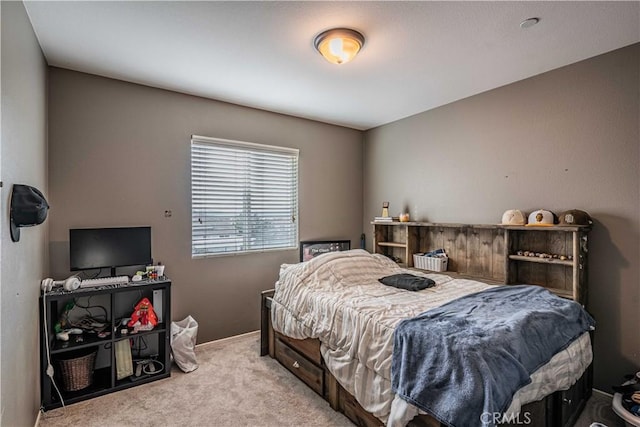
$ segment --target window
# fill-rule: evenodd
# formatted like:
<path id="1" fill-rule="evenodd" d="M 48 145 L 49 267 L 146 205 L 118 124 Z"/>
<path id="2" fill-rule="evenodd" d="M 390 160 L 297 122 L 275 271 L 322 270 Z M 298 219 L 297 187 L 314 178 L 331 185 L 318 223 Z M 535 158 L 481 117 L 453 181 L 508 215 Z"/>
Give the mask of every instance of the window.
<path id="1" fill-rule="evenodd" d="M 191 147 L 192 231 L 192 257 L 262 251 L 273 249 L 297 249 L 298 235 L 297 217 L 298 211 L 298 150 L 294 149 L 196 136 L 192 136 Z"/>

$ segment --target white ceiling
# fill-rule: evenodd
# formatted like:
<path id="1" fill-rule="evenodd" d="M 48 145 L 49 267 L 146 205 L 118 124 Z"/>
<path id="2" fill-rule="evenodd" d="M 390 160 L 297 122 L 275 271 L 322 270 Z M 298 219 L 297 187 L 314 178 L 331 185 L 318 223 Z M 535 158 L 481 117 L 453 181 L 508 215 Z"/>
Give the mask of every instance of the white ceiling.
<path id="1" fill-rule="evenodd" d="M 302 2 L 286 1 L 264 2 L 151 2 L 44 2 L 26 1 L 25 5 L 47 61 L 51 65 L 345 126 L 357 129 L 368 129 L 640 41 L 640 2 L 398 2 Z M 326 62 L 313 48 L 314 35 L 333 27 L 349 27 L 364 33 L 366 40 L 363 50 L 351 63 L 338 66 Z M 530 17 L 541 17 L 540 24 L 524 30 L 519 27 L 520 21 Z"/>

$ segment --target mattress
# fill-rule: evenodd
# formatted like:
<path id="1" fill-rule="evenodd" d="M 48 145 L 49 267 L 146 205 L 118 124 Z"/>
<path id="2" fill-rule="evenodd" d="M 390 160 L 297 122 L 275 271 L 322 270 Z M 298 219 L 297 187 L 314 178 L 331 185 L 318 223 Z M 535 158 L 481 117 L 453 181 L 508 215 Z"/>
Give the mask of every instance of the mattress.
<path id="1" fill-rule="evenodd" d="M 399 322 L 465 295 L 489 289 L 492 285 L 472 280 L 455 278 L 441 274 L 430 274 L 401 268 L 386 257 L 361 250 L 354 250 L 326 254 L 303 263 L 283 266 L 276 286 L 271 309 L 273 329 L 295 339 L 315 338 L 320 340 L 322 356 L 327 367 L 337 380 L 365 409 L 390 426 L 403 426 L 418 413 L 418 409 L 401 399 L 395 397 L 391 389 L 391 364 L 394 329 Z M 560 352 L 532 375 L 532 382 L 516 392 L 507 413 L 517 413 L 522 405 L 539 399 L 558 390 L 567 389 L 577 381 L 592 361 L 592 355 L 589 334 L 585 333 L 564 350 Z M 417 292 L 407 291 L 379 284 L 378 279 L 388 275 L 408 272 L 435 280 L 436 286 Z"/>

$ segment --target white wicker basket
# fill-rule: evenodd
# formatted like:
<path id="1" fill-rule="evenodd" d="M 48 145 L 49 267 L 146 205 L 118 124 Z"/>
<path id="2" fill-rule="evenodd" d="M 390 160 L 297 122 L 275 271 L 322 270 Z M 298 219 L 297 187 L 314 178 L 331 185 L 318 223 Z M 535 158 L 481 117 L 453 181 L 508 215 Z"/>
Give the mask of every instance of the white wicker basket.
<path id="1" fill-rule="evenodd" d="M 446 271 L 448 262 L 448 257 L 428 257 L 421 254 L 413 254 L 414 267 L 420 269 L 435 271 L 439 272 Z"/>

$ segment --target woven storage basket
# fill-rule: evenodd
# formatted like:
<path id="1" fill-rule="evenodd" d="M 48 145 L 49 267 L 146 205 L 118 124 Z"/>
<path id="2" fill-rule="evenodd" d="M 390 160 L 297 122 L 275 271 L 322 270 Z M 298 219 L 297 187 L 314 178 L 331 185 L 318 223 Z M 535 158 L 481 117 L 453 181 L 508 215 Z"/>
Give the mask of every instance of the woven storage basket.
<path id="1" fill-rule="evenodd" d="M 430 257 L 424 256 L 420 254 L 413 254 L 414 266 L 415 268 L 434 271 L 438 272 L 447 271 L 448 257 Z"/>
<path id="2" fill-rule="evenodd" d="M 60 372 L 63 382 L 62 390 L 69 391 L 77 391 L 89 387 L 93 382 L 94 365 L 97 352 L 96 348 L 70 353 L 64 357 L 68 357 L 59 360 Z"/>

